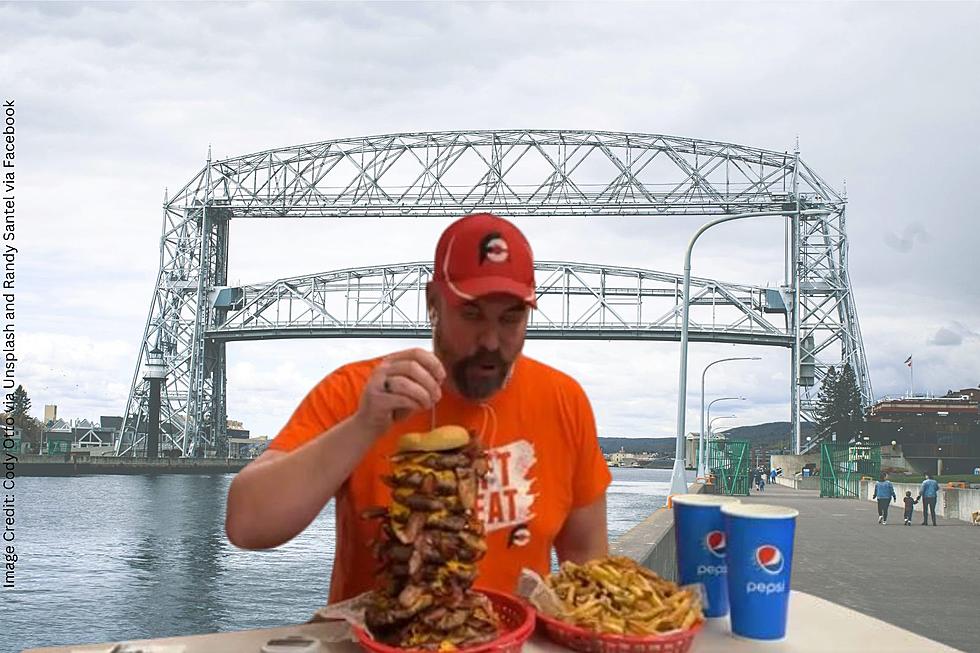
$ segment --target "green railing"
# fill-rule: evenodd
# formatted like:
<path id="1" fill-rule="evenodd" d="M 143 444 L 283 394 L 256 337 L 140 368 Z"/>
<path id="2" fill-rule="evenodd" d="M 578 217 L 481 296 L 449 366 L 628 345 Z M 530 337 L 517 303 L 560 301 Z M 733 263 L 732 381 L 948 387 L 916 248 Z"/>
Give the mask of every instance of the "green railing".
<path id="1" fill-rule="evenodd" d="M 860 480 L 864 475 L 877 479 L 881 465 L 880 443 L 849 443 L 823 442 L 821 446 L 820 485 L 820 496 L 835 498 L 857 498 L 860 491 Z"/>
<path id="2" fill-rule="evenodd" d="M 750 484 L 749 473 L 749 445 L 748 441 L 726 440 L 709 441 L 707 455 L 708 467 L 714 477 L 715 491 L 719 494 L 748 496 Z"/>

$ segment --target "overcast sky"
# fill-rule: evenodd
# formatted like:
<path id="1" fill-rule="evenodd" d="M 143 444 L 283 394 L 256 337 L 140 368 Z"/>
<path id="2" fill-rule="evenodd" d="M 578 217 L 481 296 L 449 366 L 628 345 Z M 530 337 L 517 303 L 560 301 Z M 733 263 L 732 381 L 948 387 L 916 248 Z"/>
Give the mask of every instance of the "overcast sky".
<path id="1" fill-rule="evenodd" d="M 391 132 L 521 128 L 631 131 L 716 140 L 775 150 L 792 150 L 798 136 L 802 158 L 839 191 L 846 180 L 851 272 L 876 396 L 907 391 L 906 356 L 915 355 L 916 390 L 936 393 L 980 383 L 980 245 L 973 177 L 978 169 L 980 94 L 978 80 L 980 4 L 393 4 L 6 4 L 0 5 L 0 93 L 17 106 L 19 381 L 26 385 L 38 417 L 45 403 L 56 403 L 61 417 L 91 418 L 123 411 L 156 274 L 164 187 L 179 188 L 202 167 L 210 143 L 217 158 L 307 142 Z M 281 222 L 237 221 L 232 225 L 230 279 L 244 283 L 346 267 L 429 259 L 445 220 Z M 529 342 L 525 351 L 576 376 L 593 400 L 601 435 L 671 435 L 676 414 L 677 344 L 551 342 Z M 343 362 L 403 348 L 407 340 L 298 340 L 230 344 L 228 413 L 259 435 L 274 435 L 311 385 Z M 680 273 L 685 242 L 696 221 L 521 220 L 538 258 L 634 266 Z M 715 366 L 710 374 L 708 396 L 745 395 L 748 400 L 714 412 L 735 414 L 730 426 L 788 419 L 789 352 L 780 349 L 694 344 L 691 353 L 689 424 L 696 425 L 700 369 L 713 358 L 761 355 L 764 361 Z M 747 283 L 777 283 L 781 278 L 780 226 L 773 224 L 721 228 L 702 239 L 695 257 L 694 274 Z"/>

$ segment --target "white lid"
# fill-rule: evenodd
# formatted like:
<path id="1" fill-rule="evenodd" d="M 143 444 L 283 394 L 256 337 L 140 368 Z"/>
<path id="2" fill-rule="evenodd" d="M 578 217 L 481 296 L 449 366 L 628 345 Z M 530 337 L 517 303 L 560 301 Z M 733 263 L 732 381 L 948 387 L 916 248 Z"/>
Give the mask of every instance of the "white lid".
<path id="1" fill-rule="evenodd" d="M 738 503 L 736 504 L 728 504 L 722 507 L 722 512 L 725 514 L 738 517 L 759 518 L 764 519 L 784 519 L 797 517 L 799 514 L 798 510 L 789 507 L 765 504 L 747 503 Z"/>
<path id="2" fill-rule="evenodd" d="M 724 504 L 736 503 L 739 502 L 739 498 L 731 496 L 719 495 L 697 494 L 680 494 L 678 495 L 672 495 L 670 499 L 672 503 L 680 503 L 686 505 L 711 506 L 720 506 Z"/>

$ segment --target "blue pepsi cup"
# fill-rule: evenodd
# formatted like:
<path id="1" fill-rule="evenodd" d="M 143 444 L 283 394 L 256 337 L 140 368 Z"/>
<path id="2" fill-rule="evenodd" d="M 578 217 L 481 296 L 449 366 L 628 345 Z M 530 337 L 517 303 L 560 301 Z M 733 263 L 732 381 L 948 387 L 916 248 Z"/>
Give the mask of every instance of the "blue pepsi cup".
<path id="1" fill-rule="evenodd" d="M 692 494 L 684 494 L 671 496 L 674 515 L 678 574 L 680 585 L 702 584 L 704 592 L 704 615 L 710 618 L 724 617 L 730 611 L 727 593 L 726 554 L 726 539 L 721 509 L 724 505 L 738 503 L 738 498 L 724 496 Z"/>
<path id="2" fill-rule="evenodd" d="M 727 540 L 728 582 L 728 597 L 730 602 L 732 631 L 735 636 L 754 640 L 780 640 L 785 637 L 790 589 L 790 579 L 797 510 L 781 506 L 743 503 L 726 505 L 722 509 Z"/>

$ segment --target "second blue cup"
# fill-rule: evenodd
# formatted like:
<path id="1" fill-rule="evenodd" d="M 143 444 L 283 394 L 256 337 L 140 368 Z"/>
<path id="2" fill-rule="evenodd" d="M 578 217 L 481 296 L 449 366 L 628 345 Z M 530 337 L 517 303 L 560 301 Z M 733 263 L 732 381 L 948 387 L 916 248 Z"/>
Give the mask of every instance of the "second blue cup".
<path id="1" fill-rule="evenodd" d="M 791 508 L 771 505 L 740 503 L 723 506 L 721 510 L 724 517 L 727 548 L 728 574 L 728 597 L 730 602 L 732 631 L 735 636 L 756 640 L 777 640 L 785 638 L 790 592 L 790 578 L 797 511 Z"/>

